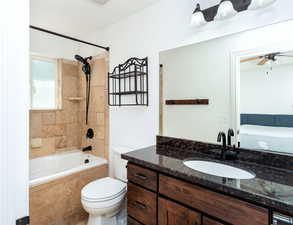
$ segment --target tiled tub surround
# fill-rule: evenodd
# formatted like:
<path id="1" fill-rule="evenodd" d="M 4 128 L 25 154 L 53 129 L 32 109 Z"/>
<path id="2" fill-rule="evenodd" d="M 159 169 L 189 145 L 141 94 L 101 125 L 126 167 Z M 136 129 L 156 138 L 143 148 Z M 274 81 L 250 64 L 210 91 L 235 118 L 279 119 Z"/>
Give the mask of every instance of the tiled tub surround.
<path id="1" fill-rule="evenodd" d="M 283 169 L 247 161 L 225 161 L 216 159 L 212 154 L 205 152 L 209 149 L 202 146 L 208 146 L 213 148 L 218 145 L 204 145 L 204 143 L 194 142 L 191 150 L 189 145 L 186 145 L 186 140 L 183 140 L 163 137 L 159 137 L 157 145 L 125 154 L 121 157 L 132 163 L 155 170 L 159 172 L 203 187 L 215 191 L 229 195 L 252 203 L 257 204 L 288 215 L 293 216 L 293 171 L 288 169 Z M 245 180 L 227 179 L 198 172 L 183 165 L 183 160 L 191 158 L 218 162 L 230 165 L 250 171 L 256 174 L 256 178 L 249 180 Z M 172 139 L 175 145 L 166 145 L 166 141 Z M 161 145 L 163 140 L 165 144 Z M 196 147 L 198 145 L 198 152 Z M 184 147 L 186 152 L 184 154 Z"/>
<path id="2" fill-rule="evenodd" d="M 64 60 L 58 60 L 61 73 L 62 89 L 62 108 L 58 110 L 30 110 L 30 157 L 32 161 L 31 166 L 30 209 L 31 225 L 75 225 L 86 224 L 87 215 L 81 204 L 81 189 L 87 184 L 94 180 L 108 176 L 108 166 L 105 159 L 108 159 L 109 134 L 109 110 L 106 98 L 107 88 L 108 58 L 108 54 L 106 53 L 95 57 L 91 60 L 92 70 L 92 76 L 91 93 L 89 115 L 89 124 L 85 126 L 85 77 L 81 70 L 81 65 L 74 61 Z M 81 148 L 88 146 L 92 145 L 93 149 L 89 164 L 83 165 L 85 155 L 81 153 Z M 94 138 L 90 140 L 86 138 L 86 131 L 89 127 L 93 128 L 95 133 Z M 63 162 L 58 165 L 61 160 Z"/>
<path id="3" fill-rule="evenodd" d="M 100 157 L 108 158 L 108 153 L 109 111 L 106 99 L 107 87 L 108 57 L 107 53 L 93 58 L 92 63 L 91 103 L 89 113 L 89 125 L 85 126 L 85 77 L 81 70 L 81 66 L 74 61 L 64 60 L 58 60 L 59 64 L 60 74 L 62 86 L 62 108 L 58 110 L 30 110 L 30 137 L 31 143 L 30 154 L 30 158 L 34 158 L 46 156 L 75 149 L 79 149 L 89 145 L 93 145 L 93 154 Z M 95 134 L 93 140 L 87 140 L 85 134 L 88 127 L 94 128 Z M 81 97 L 81 100 L 72 100 L 71 97 Z"/>
<path id="4" fill-rule="evenodd" d="M 67 152 L 39 158 L 31 159 L 30 168 L 30 216 L 32 225 L 77 225 L 82 222 L 87 220 L 87 214 L 84 210 L 80 202 L 80 197 L 81 189 L 88 183 L 99 178 L 107 176 L 108 172 L 108 167 L 107 160 L 81 152 L 79 149 L 75 151 Z M 89 159 L 89 163 L 85 165 L 85 159 Z"/>

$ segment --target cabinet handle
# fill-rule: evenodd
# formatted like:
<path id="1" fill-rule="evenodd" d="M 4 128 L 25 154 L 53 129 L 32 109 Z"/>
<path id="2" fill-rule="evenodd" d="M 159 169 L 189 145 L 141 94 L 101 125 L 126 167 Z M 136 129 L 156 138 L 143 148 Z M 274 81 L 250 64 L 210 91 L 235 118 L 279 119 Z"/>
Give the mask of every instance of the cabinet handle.
<path id="1" fill-rule="evenodd" d="M 147 180 L 149 178 L 143 174 L 139 173 L 136 173 L 134 176 L 138 178 L 143 180 Z"/>
<path id="2" fill-rule="evenodd" d="M 133 204 L 134 206 L 138 208 L 143 210 L 147 208 L 146 205 L 138 201 L 134 201 Z"/>

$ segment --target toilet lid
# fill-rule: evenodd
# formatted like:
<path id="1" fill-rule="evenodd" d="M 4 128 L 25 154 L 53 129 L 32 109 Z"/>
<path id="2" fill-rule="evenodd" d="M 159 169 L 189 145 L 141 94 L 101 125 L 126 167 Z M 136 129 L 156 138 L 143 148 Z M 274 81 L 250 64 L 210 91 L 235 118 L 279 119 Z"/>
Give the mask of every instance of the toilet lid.
<path id="1" fill-rule="evenodd" d="M 126 184 L 121 181 L 108 177 L 100 179 L 99 179 L 86 185 L 82 190 L 81 194 L 83 199 L 94 200 L 105 200 L 115 198 L 115 197 L 120 195 L 126 191 Z"/>

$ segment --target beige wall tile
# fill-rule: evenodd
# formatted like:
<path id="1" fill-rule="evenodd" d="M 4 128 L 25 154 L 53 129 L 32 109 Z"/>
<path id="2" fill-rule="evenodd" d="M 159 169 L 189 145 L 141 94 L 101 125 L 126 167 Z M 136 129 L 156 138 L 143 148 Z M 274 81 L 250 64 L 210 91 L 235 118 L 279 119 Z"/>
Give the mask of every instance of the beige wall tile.
<path id="1" fill-rule="evenodd" d="M 80 148 L 81 144 L 81 142 L 80 135 L 76 136 L 68 136 L 67 139 L 67 147 L 75 147 Z"/>
<path id="2" fill-rule="evenodd" d="M 57 111 L 56 114 L 56 124 L 66 124 L 67 122 L 66 116 L 66 112 L 63 110 L 59 110 L 61 111 Z"/>
<path id="3" fill-rule="evenodd" d="M 105 155 L 105 140 L 103 139 L 96 139 L 95 146 L 94 144 L 95 155 L 101 157 L 103 157 L 104 159 Z"/>
<path id="4" fill-rule="evenodd" d="M 93 86 L 105 86 L 107 81 L 107 71 L 106 62 L 105 58 L 101 58 L 96 60 L 95 60 L 93 64 L 92 65 L 93 76 L 92 77 L 92 82 Z"/>
<path id="5" fill-rule="evenodd" d="M 59 136 L 61 137 L 56 137 L 55 140 L 55 148 L 58 149 L 67 147 L 67 136 Z"/>
<path id="6" fill-rule="evenodd" d="M 74 63 L 68 62 L 67 62 L 63 60 L 62 69 L 62 73 L 66 75 L 77 77 L 79 74 L 78 69 L 78 65 Z"/>
<path id="7" fill-rule="evenodd" d="M 100 126 L 104 126 L 105 124 L 105 117 L 104 113 L 98 113 L 96 114 L 97 120 L 97 125 Z"/>
<path id="8" fill-rule="evenodd" d="M 31 225 L 65 225 L 67 224 L 74 225 L 75 221 L 80 219 L 82 220 L 86 218 L 86 214 L 82 206 L 80 201 L 81 197 L 80 193 L 82 188 L 87 184 L 97 179 L 108 176 L 108 165 L 104 165 L 99 167 L 87 170 L 64 177 L 32 188 L 30 188 L 30 211 Z"/>
<path id="9" fill-rule="evenodd" d="M 105 137 L 105 127 L 103 126 L 98 126 L 97 129 L 96 134 L 97 132 L 97 138 L 102 139 L 106 138 Z"/>
<path id="10" fill-rule="evenodd" d="M 41 157 L 50 155 L 55 153 L 55 138 L 53 137 L 51 138 L 43 138 L 42 141 L 42 147 L 38 148 L 35 148 L 30 150 L 30 157 L 33 158 Z"/>
<path id="11" fill-rule="evenodd" d="M 56 123 L 56 112 L 54 111 L 50 112 L 46 112 L 42 113 L 42 124 L 45 125 L 52 125 Z"/>
<path id="12" fill-rule="evenodd" d="M 58 124 L 56 125 L 43 125 L 42 130 L 44 137 L 49 137 L 64 136 L 66 131 L 66 128 L 64 124 Z"/>
<path id="13" fill-rule="evenodd" d="M 78 79 L 80 79 L 76 76 L 65 75 L 64 74 L 62 82 L 63 82 L 62 88 L 63 86 L 62 92 L 63 90 L 63 96 L 66 97 L 75 97 L 79 95 L 78 83 Z"/>
<path id="14" fill-rule="evenodd" d="M 42 134 L 42 113 L 38 112 L 31 111 L 30 114 L 30 136 L 33 138 L 40 137 L 44 136 Z"/>

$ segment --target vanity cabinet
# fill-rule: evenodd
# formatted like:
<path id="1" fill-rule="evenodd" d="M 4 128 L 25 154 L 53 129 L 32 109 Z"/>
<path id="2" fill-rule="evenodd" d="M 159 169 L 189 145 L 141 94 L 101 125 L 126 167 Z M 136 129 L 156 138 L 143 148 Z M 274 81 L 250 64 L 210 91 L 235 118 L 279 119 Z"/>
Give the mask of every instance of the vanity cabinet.
<path id="1" fill-rule="evenodd" d="M 223 225 L 225 224 L 216 221 L 212 219 L 207 217 L 203 217 L 203 225 Z"/>
<path id="2" fill-rule="evenodd" d="M 130 183 L 128 184 L 127 197 L 127 206 L 128 214 L 142 223 L 146 225 L 156 225 L 157 223 L 157 194 L 154 193 L 150 191 L 144 189 L 136 185 Z"/>
<path id="3" fill-rule="evenodd" d="M 225 223 L 232 225 L 269 225 L 269 210 L 265 208 L 213 191 L 198 186 L 178 179 L 161 174 L 155 171 L 140 167 L 129 163 L 128 168 L 128 205 L 129 225 L 226 225 Z M 224 220 L 224 223 L 219 222 Z"/>
<path id="4" fill-rule="evenodd" d="M 164 199 L 160 197 L 158 201 L 158 224 L 161 225 L 179 225 L 177 224 L 184 225 L 201 225 L 201 214 L 198 213 L 194 211 L 171 201 Z"/>

